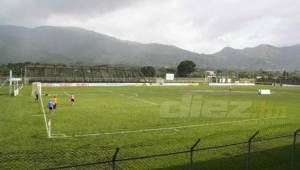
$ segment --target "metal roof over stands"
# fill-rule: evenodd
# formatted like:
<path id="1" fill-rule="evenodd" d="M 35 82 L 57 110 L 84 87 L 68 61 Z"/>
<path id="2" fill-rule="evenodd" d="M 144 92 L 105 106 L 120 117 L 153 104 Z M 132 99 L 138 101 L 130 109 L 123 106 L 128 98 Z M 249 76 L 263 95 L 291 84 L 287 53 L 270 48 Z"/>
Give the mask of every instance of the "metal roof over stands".
<path id="1" fill-rule="evenodd" d="M 54 65 L 46 64 L 29 64 L 24 67 L 24 78 L 26 83 L 35 82 L 144 82 L 145 79 L 139 68 L 131 67 L 119 66 L 97 65 L 92 66 L 78 65 L 67 65 L 57 64 L 59 65 L 53 64 Z"/>

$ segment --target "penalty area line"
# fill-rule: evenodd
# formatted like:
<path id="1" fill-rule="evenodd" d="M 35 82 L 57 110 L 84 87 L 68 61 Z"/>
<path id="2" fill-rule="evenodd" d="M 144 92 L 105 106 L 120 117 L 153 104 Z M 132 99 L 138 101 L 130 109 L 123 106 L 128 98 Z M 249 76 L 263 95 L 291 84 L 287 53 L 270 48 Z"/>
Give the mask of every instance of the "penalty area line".
<path id="1" fill-rule="evenodd" d="M 155 105 L 153 106 L 158 106 L 159 104 L 146 100 L 138 98 L 139 94 L 138 93 L 134 93 L 135 96 L 130 96 L 126 94 L 130 94 L 128 92 L 124 91 L 120 93 L 118 93 L 108 90 L 101 90 L 109 93 L 110 93 L 119 95 L 127 98 L 130 99 L 134 100 L 148 104 Z"/>
<path id="2" fill-rule="evenodd" d="M 69 136 L 64 134 L 53 134 L 52 133 L 51 138 L 70 138 L 73 136 Z"/>
<path id="3" fill-rule="evenodd" d="M 51 139 L 51 130 L 50 127 L 51 129 L 50 125 L 51 127 L 50 123 L 51 121 L 50 119 L 48 123 L 47 120 L 47 119 L 45 110 L 43 102 L 42 96 L 40 96 L 40 102 L 43 115 L 44 119 L 44 124 L 45 122 L 46 131 L 49 139 L 50 137 Z"/>
<path id="4" fill-rule="evenodd" d="M 64 94 L 68 96 L 70 96 L 70 94 L 65 91 L 64 90 Z"/>
<path id="5" fill-rule="evenodd" d="M 130 96 L 120 93 L 119 95 L 123 96 L 127 98 L 141 102 L 148 104 L 149 104 L 153 105 L 158 106 L 159 104 L 146 100 L 138 98 L 134 96 Z"/>
<path id="6" fill-rule="evenodd" d="M 42 116 L 44 115 L 38 114 L 34 115 L 30 115 L 34 117 Z"/>
<path id="7" fill-rule="evenodd" d="M 269 117 L 271 118 L 255 119 L 250 119 L 234 121 L 219 122 L 213 123 L 209 123 L 199 124 L 180 126 L 169 127 L 159 128 L 143 129 L 135 130 L 123 131 L 115 132 L 111 132 L 97 133 L 89 134 L 71 135 L 73 136 L 63 134 L 55 137 L 54 135 L 52 138 L 58 138 L 83 137 L 95 136 L 108 135 L 128 134 L 133 133 L 154 132 L 157 131 L 164 131 L 168 130 L 175 131 L 180 131 L 177 129 L 183 129 L 199 127 L 211 126 L 218 125 L 223 125 L 228 124 L 239 123 L 255 121 L 267 120 L 276 119 L 284 119 L 287 117 Z"/>
<path id="8" fill-rule="evenodd" d="M 155 106 L 159 106 L 159 104 L 154 102 L 153 102 L 143 99 L 137 97 L 139 96 L 138 93 L 134 93 L 135 96 L 131 96 L 124 94 L 125 92 L 121 93 L 116 93 L 112 91 L 106 90 L 101 90 L 101 92 L 112 93 L 110 94 L 115 94 L 125 97 L 129 99 L 134 100 L 148 104 L 154 105 Z M 91 95 L 95 96 L 100 94 L 90 93 L 86 94 L 82 93 L 83 94 L 75 94 L 78 95 L 88 95 L 93 96 Z M 64 91 L 63 94 L 67 96 L 71 96 L 69 95 L 71 94 L 66 91 Z M 126 92 L 126 93 L 128 94 L 128 92 Z"/>

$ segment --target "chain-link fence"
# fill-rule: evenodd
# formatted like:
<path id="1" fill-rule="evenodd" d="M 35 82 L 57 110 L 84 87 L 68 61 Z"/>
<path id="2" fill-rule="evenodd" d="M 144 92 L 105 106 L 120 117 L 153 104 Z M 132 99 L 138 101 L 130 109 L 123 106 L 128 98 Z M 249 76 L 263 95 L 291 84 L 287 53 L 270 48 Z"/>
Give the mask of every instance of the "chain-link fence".
<path id="1" fill-rule="evenodd" d="M 9 78 L 7 77 L 0 77 L 0 88 L 1 88 L 6 85 L 9 85 Z"/>
<path id="2" fill-rule="evenodd" d="M 110 148 L 89 149 L 84 147 L 80 148 L 75 148 L 63 151 L 53 147 L 51 149 L 38 152 L 0 152 L 0 169 L 85 169 L 135 169 L 139 170 L 146 169 L 181 169 L 202 169 L 208 170 L 215 169 L 243 169 L 247 170 L 254 169 L 270 169 L 275 170 L 288 169 L 295 170 L 300 169 L 300 148 L 299 141 L 300 129 L 291 134 L 277 136 L 259 137 L 259 131 L 250 136 L 247 140 L 225 144 L 226 145 L 203 146 L 205 142 L 198 139 L 191 144 L 189 149 L 178 149 L 173 152 L 167 152 L 162 148 L 161 153 L 149 155 L 142 155 L 129 157 L 125 150 L 121 148 L 114 149 Z M 89 162 L 86 160 L 94 160 Z"/>

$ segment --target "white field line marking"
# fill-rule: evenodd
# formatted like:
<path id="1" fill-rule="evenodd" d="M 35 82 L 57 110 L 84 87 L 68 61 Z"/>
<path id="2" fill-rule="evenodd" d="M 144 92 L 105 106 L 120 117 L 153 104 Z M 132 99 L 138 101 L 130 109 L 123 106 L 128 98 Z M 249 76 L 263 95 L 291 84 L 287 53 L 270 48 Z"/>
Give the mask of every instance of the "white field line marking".
<path id="1" fill-rule="evenodd" d="M 45 111 L 43 102 L 42 97 L 41 95 L 40 97 L 40 101 L 43 114 L 45 124 L 46 130 L 48 137 L 49 138 L 51 138 L 51 134 L 49 133 L 49 129 L 47 120 Z"/>
<path id="2" fill-rule="evenodd" d="M 232 91 L 226 90 L 192 90 L 187 92 L 205 93 L 238 93 L 251 94 L 255 94 L 258 92 L 256 91 L 241 91 L 235 90 L 237 91 L 233 90 Z"/>
<path id="3" fill-rule="evenodd" d="M 51 138 L 64 138 L 71 137 L 73 136 L 68 136 L 64 134 L 53 134 L 52 133 Z"/>
<path id="4" fill-rule="evenodd" d="M 133 94 L 136 96 L 129 96 L 125 94 L 121 93 L 115 93 L 111 91 L 106 90 L 104 91 L 103 89 L 103 92 L 111 93 L 113 94 L 117 94 L 128 98 L 131 99 L 141 102 L 142 102 L 153 105 L 158 106 L 159 104 L 146 100 L 138 98 L 139 95 L 136 93 Z M 98 94 L 88 93 L 90 94 L 75 94 L 78 95 L 100 95 Z M 70 94 L 65 91 L 64 90 L 64 95 L 65 95 L 69 96 Z"/>
<path id="5" fill-rule="evenodd" d="M 84 96 L 95 96 L 99 94 L 84 93 L 79 94 L 81 93 L 74 93 L 77 97 L 77 95 Z M 69 96 L 71 94 L 67 93 L 60 93 L 50 94 L 48 93 L 49 96 L 58 95 L 56 96 L 63 95 Z"/>
<path id="6" fill-rule="evenodd" d="M 100 133 L 89 134 L 77 135 L 72 136 L 75 137 L 82 137 L 93 136 L 108 135 L 125 134 L 133 133 L 146 132 L 156 131 L 171 130 L 175 130 L 175 131 L 179 129 L 191 128 L 198 127 L 210 126 L 217 125 L 223 125 L 227 124 L 238 123 L 246 122 L 263 120 L 278 119 L 287 118 L 285 117 L 269 117 L 271 118 L 255 119 L 251 119 L 234 121 L 220 122 L 212 123 L 208 123 L 192 125 L 179 126 L 171 127 L 160 128 L 144 129 L 135 130 L 127 131 L 112 132 Z"/>
<path id="7" fill-rule="evenodd" d="M 64 94 L 68 96 L 70 96 L 70 94 L 65 91 L 64 90 Z"/>
<path id="8" fill-rule="evenodd" d="M 33 116 L 44 116 L 40 114 L 36 114 L 38 115 L 30 115 Z"/>
<path id="9" fill-rule="evenodd" d="M 134 96 L 130 96 L 120 93 L 119 95 L 126 97 L 130 99 L 131 99 L 142 102 L 153 105 L 158 106 L 159 104 L 152 102 L 151 102 L 147 100 L 141 99 Z"/>
<path id="10" fill-rule="evenodd" d="M 142 102 L 153 105 L 158 106 L 159 104 L 146 100 L 138 98 L 139 94 L 138 96 L 138 93 L 134 93 L 135 96 L 131 96 L 125 95 L 130 93 L 127 93 L 129 92 L 123 91 L 120 93 L 116 93 L 110 90 L 100 90 L 102 91 L 114 94 L 117 94 L 128 98 L 131 99 L 141 102 Z M 126 94 L 124 94 L 125 92 Z"/>

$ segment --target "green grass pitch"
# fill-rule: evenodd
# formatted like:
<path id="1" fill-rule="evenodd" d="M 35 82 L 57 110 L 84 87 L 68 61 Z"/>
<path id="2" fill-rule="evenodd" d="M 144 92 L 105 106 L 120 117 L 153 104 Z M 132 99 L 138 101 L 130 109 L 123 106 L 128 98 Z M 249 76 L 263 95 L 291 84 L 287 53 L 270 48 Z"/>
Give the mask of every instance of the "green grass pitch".
<path id="1" fill-rule="evenodd" d="M 230 91 L 225 87 L 210 87 L 203 85 L 199 86 L 179 87 L 70 87 L 42 88 L 43 94 L 49 94 L 43 97 L 47 120 L 51 120 L 51 130 L 52 138 L 48 139 L 40 102 L 35 102 L 31 95 L 31 87 L 27 86 L 21 91 L 21 95 L 17 97 L 11 97 L 7 95 L 8 89 L 4 87 L 0 89 L 0 147 L 0 169 L 36 169 L 61 165 L 83 163 L 111 159 L 116 147 L 120 147 L 119 158 L 139 156 L 178 151 L 189 149 L 197 139 L 201 137 L 200 148 L 247 140 L 255 131 L 260 130 L 259 137 L 267 137 L 286 134 L 290 134 L 300 127 L 300 88 L 273 87 L 269 86 L 235 87 Z M 218 169 L 241 169 L 244 165 L 244 155 L 246 151 L 246 146 L 239 146 L 216 151 L 195 152 L 195 159 L 199 168 Z M 164 157 L 118 163 L 117 166 L 122 169 L 188 169 L 188 155 L 182 155 Z M 285 154 L 290 149 L 285 147 L 292 142 L 292 138 L 254 145 L 254 149 L 258 151 L 268 150 L 259 154 L 265 162 L 257 161 L 266 166 L 272 166 L 283 161 L 282 167 L 289 165 Z M 47 102 L 53 94 L 58 96 L 58 105 L 56 110 L 52 113 L 46 108 Z M 263 96 L 257 94 L 258 89 L 271 89 L 272 94 Z M 69 101 L 69 96 L 72 92 L 76 95 L 76 103 L 72 106 Z M 278 157 L 271 158 L 265 155 L 276 155 L 273 153 L 280 153 Z M 100 165 L 97 169 L 106 169 L 109 165 Z"/>

